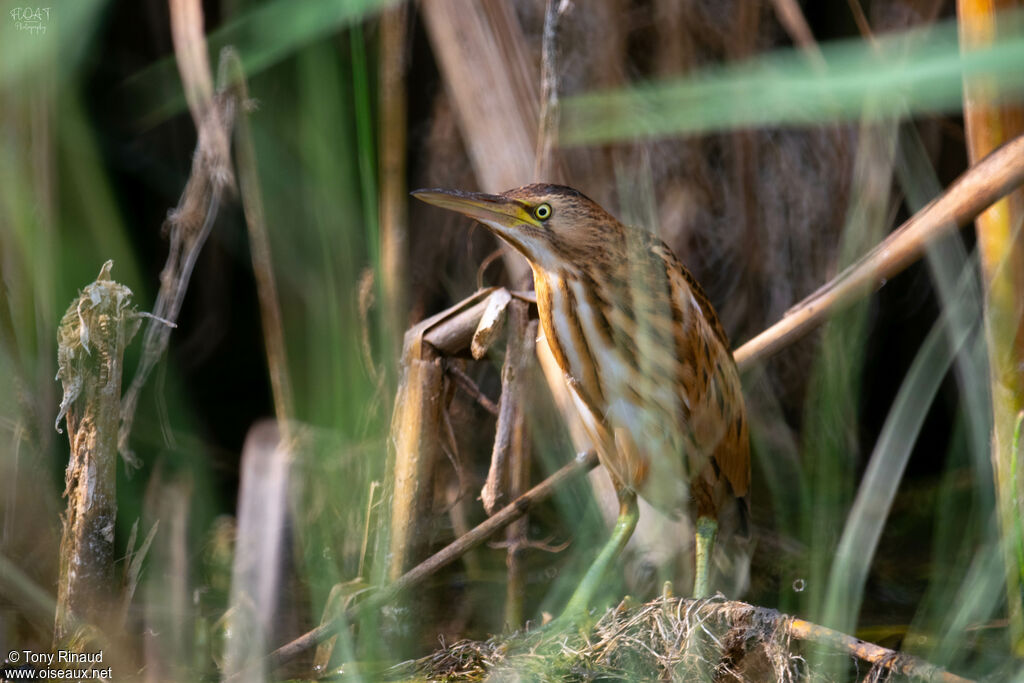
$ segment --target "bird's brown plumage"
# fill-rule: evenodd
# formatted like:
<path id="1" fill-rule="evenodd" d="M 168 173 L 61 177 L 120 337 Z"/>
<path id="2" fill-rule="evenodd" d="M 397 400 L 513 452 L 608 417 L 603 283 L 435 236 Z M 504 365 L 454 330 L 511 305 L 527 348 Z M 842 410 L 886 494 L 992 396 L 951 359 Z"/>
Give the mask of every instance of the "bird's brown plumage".
<path id="1" fill-rule="evenodd" d="M 600 455 L 618 485 L 635 491 L 653 505 L 671 514 L 687 510 L 716 518 L 721 504 L 733 498 L 745 505 L 750 479 L 749 439 L 739 377 L 724 330 L 703 291 L 668 246 L 645 230 L 625 226 L 583 194 L 565 186 L 538 184 L 514 189 L 497 196 L 439 190 L 416 192 L 420 199 L 473 216 L 522 253 L 532 265 L 541 325 L 556 360 L 564 373 Z"/>

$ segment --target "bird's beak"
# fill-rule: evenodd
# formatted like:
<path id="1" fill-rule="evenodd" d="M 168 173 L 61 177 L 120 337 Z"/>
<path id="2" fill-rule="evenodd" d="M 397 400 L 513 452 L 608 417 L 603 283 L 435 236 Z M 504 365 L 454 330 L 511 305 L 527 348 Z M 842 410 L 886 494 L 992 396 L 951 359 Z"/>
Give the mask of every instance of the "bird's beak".
<path id="1" fill-rule="evenodd" d="M 411 192 L 412 196 L 429 204 L 458 212 L 482 223 L 505 237 L 509 236 L 507 230 L 527 224 L 535 225 L 535 222 L 524 206 L 517 201 L 498 195 L 475 193 L 444 189 L 422 189 Z"/>

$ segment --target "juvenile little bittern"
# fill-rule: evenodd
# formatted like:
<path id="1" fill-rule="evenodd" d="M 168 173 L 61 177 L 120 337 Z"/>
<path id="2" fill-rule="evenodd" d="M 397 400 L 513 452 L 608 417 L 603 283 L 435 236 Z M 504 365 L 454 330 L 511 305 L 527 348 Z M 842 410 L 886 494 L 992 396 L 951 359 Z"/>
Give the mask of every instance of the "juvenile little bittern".
<path id="1" fill-rule="evenodd" d="M 474 218 L 525 256 L 533 270 L 540 322 L 551 351 L 562 370 L 602 462 L 611 475 L 620 499 L 620 515 L 613 534 L 571 599 L 566 614 L 584 612 L 608 564 L 620 553 L 637 525 L 636 493 L 671 516 L 688 511 L 696 522 L 695 597 L 709 594 L 709 563 L 722 508 L 735 504 L 744 518 L 750 474 L 749 441 L 739 377 L 724 330 L 702 289 L 665 243 L 644 230 L 625 226 L 582 193 L 561 185 L 535 184 L 493 195 L 438 189 L 413 192 L 418 199 Z"/>

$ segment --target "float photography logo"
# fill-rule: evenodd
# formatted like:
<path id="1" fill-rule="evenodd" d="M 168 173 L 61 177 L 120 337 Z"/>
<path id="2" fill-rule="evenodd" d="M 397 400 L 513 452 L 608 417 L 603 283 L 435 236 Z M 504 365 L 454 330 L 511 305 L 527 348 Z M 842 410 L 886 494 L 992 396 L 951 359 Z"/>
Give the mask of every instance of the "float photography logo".
<path id="1" fill-rule="evenodd" d="M 45 34 L 50 16 L 50 7 L 17 7 L 10 10 L 10 16 L 14 23 L 15 28 L 20 31 L 25 31 L 33 35 Z"/>

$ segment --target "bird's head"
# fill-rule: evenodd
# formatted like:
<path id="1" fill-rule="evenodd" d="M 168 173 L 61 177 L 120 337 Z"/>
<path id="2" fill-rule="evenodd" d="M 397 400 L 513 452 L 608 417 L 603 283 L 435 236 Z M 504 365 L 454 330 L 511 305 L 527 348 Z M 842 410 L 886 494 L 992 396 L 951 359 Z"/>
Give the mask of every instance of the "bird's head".
<path id="1" fill-rule="evenodd" d="M 568 265 L 603 260 L 608 254 L 617 252 L 624 239 L 624 228 L 619 222 L 596 203 L 578 191 L 566 186 L 546 184 L 532 184 L 496 195 L 443 189 L 425 189 L 413 191 L 413 196 L 427 203 L 461 213 L 478 221 L 525 256 L 534 268 L 552 271 L 564 270 Z"/>

